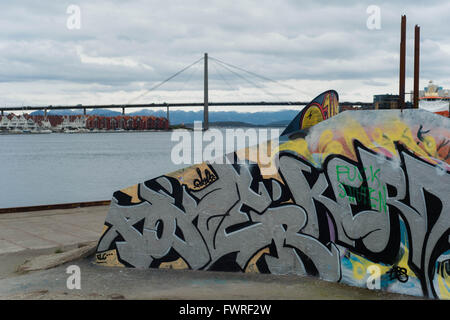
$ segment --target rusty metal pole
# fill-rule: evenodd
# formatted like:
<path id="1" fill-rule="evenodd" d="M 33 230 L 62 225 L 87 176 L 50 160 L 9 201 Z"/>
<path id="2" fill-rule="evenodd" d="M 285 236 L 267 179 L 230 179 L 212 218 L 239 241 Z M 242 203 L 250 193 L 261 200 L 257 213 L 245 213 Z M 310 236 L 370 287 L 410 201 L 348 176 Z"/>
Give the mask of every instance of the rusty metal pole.
<path id="1" fill-rule="evenodd" d="M 169 126 L 170 124 L 170 118 L 169 109 L 169 105 L 167 105 L 166 108 L 167 108 L 166 111 L 166 115 L 168 123 Z"/>
<path id="2" fill-rule="evenodd" d="M 399 86 L 399 109 L 403 109 L 405 105 L 405 71 L 406 49 L 406 16 L 402 14 L 401 21 L 401 30 L 400 53 L 400 63 Z"/>
<path id="3" fill-rule="evenodd" d="M 420 51 L 420 26 L 416 25 L 415 28 L 415 41 L 414 62 L 414 108 L 418 109 L 419 107 L 419 83 Z"/>

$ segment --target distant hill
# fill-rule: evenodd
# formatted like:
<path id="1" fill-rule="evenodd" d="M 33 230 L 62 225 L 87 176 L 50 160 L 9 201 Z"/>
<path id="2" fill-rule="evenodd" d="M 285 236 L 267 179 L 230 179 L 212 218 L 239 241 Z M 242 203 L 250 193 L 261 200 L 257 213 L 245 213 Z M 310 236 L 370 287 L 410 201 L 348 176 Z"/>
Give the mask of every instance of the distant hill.
<path id="1" fill-rule="evenodd" d="M 267 123 L 267 126 L 280 127 L 284 127 L 288 125 L 289 125 L 289 123 L 293 120 L 291 119 L 287 120 L 284 120 L 278 121 Z"/>
<path id="2" fill-rule="evenodd" d="M 238 125 L 249 126 L 286 126 L 298 113 L 300 110 L 261 111 L 257 112 L 216 111 L 209 111 L 209 119 L 210 123 L 214 123 L 218 126 L 234 126 Z M 203 121 L 203 110 L 195 111 L 169 110 L 170 123 L 174 125 L 183 124 L 192 124 L 196 121 Z M 166 110 L 154 110 L 144 109 L 126 114 L 130 116 L 144 116 L 167 117 Z M 89 115 L 114 116 L 120 115 L 121 112 L 112 110 L 102 109 L 95 109 L 86 113 Z M 78 115 L 83 114 L 82 110 L 52 110 L 47 113 L 50 115 Z M 43 115 L 44 111 L 33 111 L 31 115 Z"/>
<path id="3" fill-rule="evenodd" d="M 247 127 L 251 128 L 266 127 L 283 127 L 283 128 L 287 126 L 287 124 L 282 124 L 285 122 L 274 123 L 262 124 L 257 125 L 245 122 L 235 121 L 217 121 L 213 122 L 209 122 L 210 127 L 226 128 L 229 127 L 235 128 L 238 127 Z M 194 127 L 194 123 L 188 123 L 184 126 L 188 128 L 192 128 Z M 287 123 L 289 123 L 289 121 L 284 121 Z"/>
<path id="4" fill-rule="evenodd" d="M 216 111 L 209 111 L 209 119 L 210 123 L 221 123 L 240 122 L 252 125 L 263 125 L 265 126 L 271 122 L 274 126 L 285 126 L 298 114 L 299 110 L 279 110 L 281 111 L 269 112 L 265 111 L 255 112 Z M 169 109 L 169 115 L 171 124 L 179 124 L 183 123 L 185 124 L 194 123 L 194 121 L 203 121 L 203 111 L 190 111 L 176 110 L 170 111 Z M 159 117 L 167 117 L 166 111 L 160 110 L 156 111 L 146 110 L 142 110 L 128 114 L 131 115 L 151 115 Z"/>
<path id="5" fill-rule="evenodd" d="M 94 109 L 92 110 L 87 112 L 87 115 L 91 115 L 108 116 L 112 117 L 113 116 L 121 115 L 121 112 L 112 110 L 104 109 Z M 81 110 L 72 110 L 68 109 L 66 110 L 51 110 L 46 113 L 49 115 L 64 115 L 62 116 L 71 115 L 83 115 L 83 111 Z M 44 111 L 43 110 L 40 110 L 32 112 L 31 111 L 30 115 L 44 115 Z"/>
<path id="6" fill-rule="evenodd" d="M 70 115 L 81 115 L 84 113 L 80 110 L 72 110 L 68 109 L 66 110 L 51 110 L 47 112 L 47 115 L 65 115 L 63 116 Z M 39 111 L 34 111 L 29 114 L 31 115 L 44 115 L 44 111 L 42 110 L 37 110 Z"/>
<path id="7" fill-rule="evenodd" d="M 95 115 L 109 117 L 114 117 L 122 114 L 122 112 L 112 110 L 104 109 L 94 109 L 86 113 L 89 115 Z"/>
<path id="8" fill-rule="evenodd" d="M 249 123 L 237 121 L 218 121 L 212 122 L 210 121 L 209 123 L 210 127 L 256 127 L 262 126 L 260 125 L 256 125 Z M 193 128 L 194 127 L 194 123 L 188 123 L 184 125 L 189 128 Z"/>
<path id="9" fill-rule="evenodd" d="M 147 109 L 143 109 L 141 110 L 129 113 L 128 114 L 128 115 L 135 116 L 150 116 L 155 115 L 155 111 L 154 111 Z M 164 112 L 163 112 L 164 114 L 166 113 Z"/>

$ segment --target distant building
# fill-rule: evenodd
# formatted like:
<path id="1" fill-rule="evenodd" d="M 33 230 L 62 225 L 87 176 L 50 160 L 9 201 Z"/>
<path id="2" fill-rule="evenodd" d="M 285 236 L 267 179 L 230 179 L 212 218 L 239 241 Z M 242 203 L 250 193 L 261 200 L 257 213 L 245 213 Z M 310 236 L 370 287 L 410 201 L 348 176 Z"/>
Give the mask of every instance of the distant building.
<path id="1" fill-rule="evenodd" d="M 399 107 L 399 95 L 385 94 L 381 95 L 374 95 L 373 98 L 374 109 L 398 109 Z"/>
<path id="2" fill-rule="evenodd" d="M 344 105 L 340 105 L 340 112 L 354 110 L 359 110 L 362 108 L 351 106 L 353 105 L 346 105 L 342 104 Z"/>

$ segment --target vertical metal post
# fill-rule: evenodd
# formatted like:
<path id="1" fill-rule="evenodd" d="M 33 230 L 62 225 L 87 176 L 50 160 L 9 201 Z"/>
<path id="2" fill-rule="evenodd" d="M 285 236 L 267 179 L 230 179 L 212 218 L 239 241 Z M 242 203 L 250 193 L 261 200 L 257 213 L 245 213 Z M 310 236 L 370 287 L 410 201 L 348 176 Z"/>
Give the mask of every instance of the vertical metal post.
<path id="1" fill-rule="evenodd" d="M 403 109 L 405 105 L 405 71 L 406 49 L 406 16 L 402 14 L 401 21 L 401 31 L 400 54 L 400 63 L 399 86 L 399 109 Z"/>
<path id="2" fill-rule="evenodd" d="M 47 117 L 47 108 L 44 108 L 44 119 L 48 118 Z"/>
<path id="3" fill-rule="evenodd" d="M 125 115 L 125 107 L 122 107 L 122 115 Z"/>
<path id="4" fill-rule="evenodd" d="M 420 26 L 416 25 L 415 28 L 415 41 L 414 62 L 414 108 L 419 108 L 419 77 L 420 55 Z"/>
<path id="5" fill-rule="evenodd" d="M 3 118 L 4 114 L 4 110 L 1 110 L 1 115 Z"/>
<path id="6" fill-rule="evenodd" d="M 209 54 L 205 53 L 204 58 L 204 111 L 203 130 L 208 130 L 209 128 L 209 124 L 208 105 L 208 55 Z"/>
<path id="7" fill-rule="evenodd" d="M 170 118 L 169 109 L 169 105 L 165 106 L 167 107 L 167 112 L 166 110 L 167 116 L 168 125 L 170 125 Z"/>
<path id="8" fill-rule="evenodd" d="M 86 116 L 86 108 L 83 108 L 83 115 Z"/>

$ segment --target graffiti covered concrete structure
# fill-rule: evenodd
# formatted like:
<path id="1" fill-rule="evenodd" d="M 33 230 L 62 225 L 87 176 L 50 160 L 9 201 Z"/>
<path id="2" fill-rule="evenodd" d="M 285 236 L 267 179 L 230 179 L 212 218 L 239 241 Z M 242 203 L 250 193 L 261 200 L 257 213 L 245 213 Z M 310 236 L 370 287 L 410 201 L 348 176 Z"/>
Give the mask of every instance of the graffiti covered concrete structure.
<path id="1" fill-rule="evenodd" d="M 446 299 L 450 298 L 450 119 L 421 110 L 374 110 L 370 111 L 347 111 L 315 125 L 296 138 L 283 136 L 274 159 L 275 174 L 263 175 L 257 160 L 248 153 L 238 152 L 224 156 L 230 160 L 249 155 L 244 164 L 227 164 L 203 163 L 153 179 L 114 193 L 102 236 L 98 244 L 96 258 L 98 264 L 142 268 L 164 268 L 311 275 L 325 280 L 413 295 Z M 197 184 L 199 173 L 209 179 Z"/>

